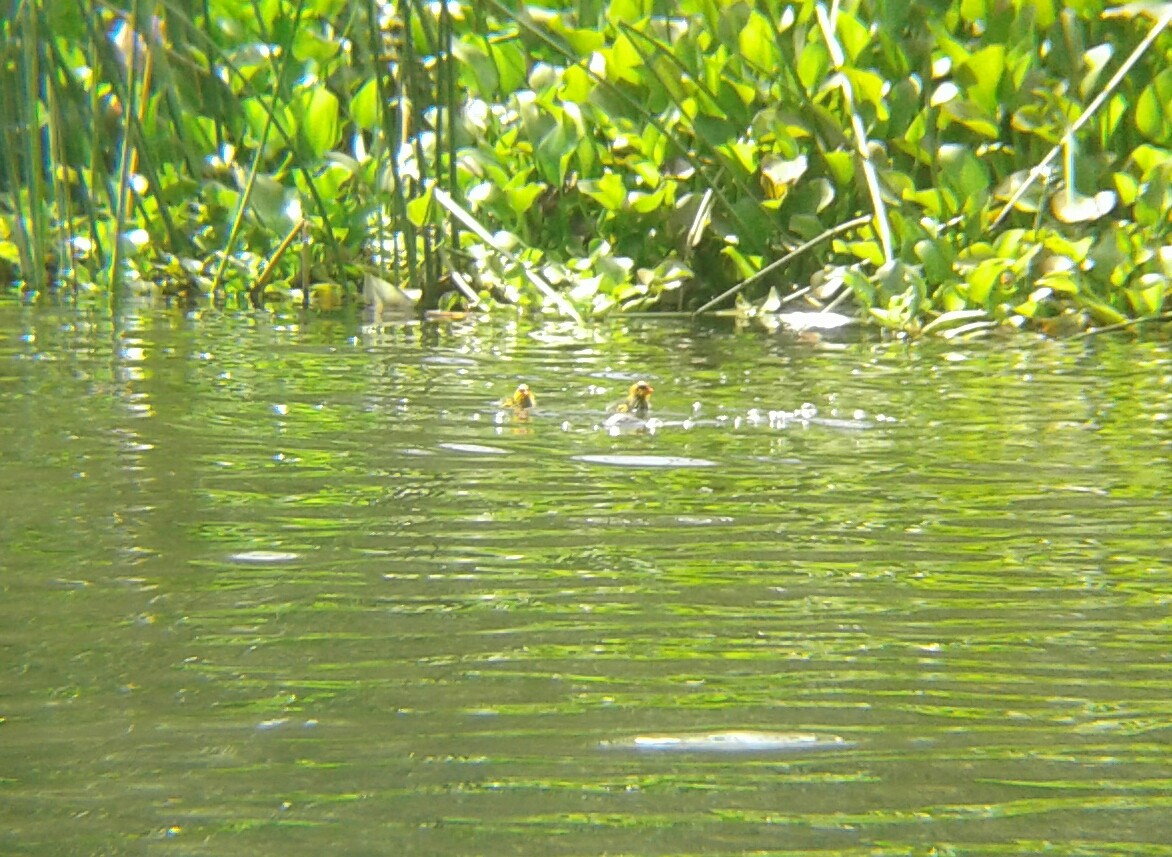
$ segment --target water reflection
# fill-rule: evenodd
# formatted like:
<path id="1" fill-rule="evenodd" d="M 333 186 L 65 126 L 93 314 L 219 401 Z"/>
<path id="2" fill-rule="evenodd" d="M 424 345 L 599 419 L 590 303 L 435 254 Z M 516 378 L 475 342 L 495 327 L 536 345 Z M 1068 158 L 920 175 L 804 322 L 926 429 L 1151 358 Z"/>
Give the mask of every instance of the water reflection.
<path id="1" fill-rule="evenodd" d="M 115 325 L 97 315 L 5 309 L 0 364 L 0 562 L 7 673 L 0 698 L 0 852 L 139 854 L 144 842 L 208 853 L 744 853 L 1032 853 L 1162 853 L 1170 833 L 1168 606 L 1172 599 L 1167 478 L 1170 350 L 1162 343 L 1112 341 L 975 346 L 966 353 L 859 341 L 832 355 L 784 339 L 640 322 L 587 333 L 556 327 L 415 327 L 364 336 L 347 323 L 256 317 L 193 320 L 145 314 Z M 614 744 L 736 743 L 778 734 L 841 740 L 824 753 L 610 752 Z M 609 435 L 604 406 L 638 377 L 654 384 L 656 430 Z M 524 379 L 541 401 L 529 420 L 498 419 L 498 403 Z"/>

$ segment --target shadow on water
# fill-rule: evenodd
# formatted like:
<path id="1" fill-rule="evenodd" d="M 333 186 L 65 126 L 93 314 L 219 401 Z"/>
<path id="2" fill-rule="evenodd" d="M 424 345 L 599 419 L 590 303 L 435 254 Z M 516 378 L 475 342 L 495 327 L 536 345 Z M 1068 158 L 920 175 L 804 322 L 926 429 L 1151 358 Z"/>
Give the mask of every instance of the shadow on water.
<path id="1" fill-rule="evenodd" d="M 718 854 L 739 853 L 1168 854 L 1172 833 L 1172 690 L 1168 643 L 1172 586 L 1168 481 L 1171 350 L 1164 342 L 1114 341 L 896 345 L 855 341 L 829 352 L 779 337 L 634 321 L 591 334 L 550 327 L 405 327 L 365 333 L 349 323 L 254 315 L 197 320 L 145 313 L 114 326 L 102 316 L 0 307 L 0 546 L 0 610 L 5 670 L 0 699 L 0 853 L 11 854 L 143 853 L 144 846 L 205 854 Z M 640 377 L 654 384 L 653 421 L 613 435 L 604 425 L 605 406 Z M 496 406 L 522 380 L 537 393 L 538 409 L 520 416 Z"/>

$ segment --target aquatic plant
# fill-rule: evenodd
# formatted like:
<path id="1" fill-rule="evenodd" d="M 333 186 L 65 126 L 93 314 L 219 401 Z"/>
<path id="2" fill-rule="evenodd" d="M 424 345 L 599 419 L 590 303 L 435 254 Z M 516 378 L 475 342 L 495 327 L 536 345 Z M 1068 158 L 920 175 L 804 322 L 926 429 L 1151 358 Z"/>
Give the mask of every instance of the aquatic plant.
<path id="1" fill-rule="evenodd" d="M 1057 332 L 1164 316 L 1172 271 L 1172 80 L 1168 7 L 977 0 L 934 3 L 691 0 L 668 7 L 650 0 L 583 0 L 554 9 L 494 0 L 471 4 L 324 0 L 94 4 L 32 0 L 3 20 L 0 74 L 0 276 L 28 295 L 157 293 L 191 302 L 262 303 L 295 297 L 326 310 L 364 294 L 373 302 L 450 309 L 514 306 L 582 318 L 638 309 L 718 309 L 737 293 L 740 315 L 764 317 L 788 301 L 845 308 L 898 332 L 974 333 L 1008 323 Z"/>

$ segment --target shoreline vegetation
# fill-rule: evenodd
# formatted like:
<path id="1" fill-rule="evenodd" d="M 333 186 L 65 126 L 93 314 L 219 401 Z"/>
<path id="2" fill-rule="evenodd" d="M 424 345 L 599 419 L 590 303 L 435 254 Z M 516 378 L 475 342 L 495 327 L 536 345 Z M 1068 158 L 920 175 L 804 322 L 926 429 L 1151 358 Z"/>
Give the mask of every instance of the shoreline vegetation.
<path id="1" fill-rule="evenodd" d="M 0 24 L 0 284 L 28 300 L 71 298 L 119 303 L 141 293 L 193 305 L 243 307 L 295 300 L 326 312 L 357 300 L 381 311 L 542 312 L 580 322 L 622 312 L 729 313 L 773 327 L 790 311 L 861 320 L 901 335 L 977 336 L 1007 326 L 1065 336 L 1172 319 L 1172 4 L 983 0 L 808 2 L 705 0 L 580 0 L 556 8 L 493 0 L 468 3 L 319 0 L 77 3 L 30 0 Z"/>

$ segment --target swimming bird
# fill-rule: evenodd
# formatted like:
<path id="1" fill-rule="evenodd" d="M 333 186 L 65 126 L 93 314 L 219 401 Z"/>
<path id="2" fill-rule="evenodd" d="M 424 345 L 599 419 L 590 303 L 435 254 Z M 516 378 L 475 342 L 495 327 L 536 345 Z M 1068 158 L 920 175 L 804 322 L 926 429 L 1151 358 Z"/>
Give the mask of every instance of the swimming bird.
<path id="1" fill-rule="evenodd" d="M 526 411 L 535 407 L 536 403 L 536 398 L 528 384 L 520 383 L 512 395 L 502 399 L 500 405 L 503 407 L 510 407 L 518 411 Z"/>
<path id="2" fill-rule="evenodd" d="M 654 389 L 645 381 L 641 380 L 631 385 L 625 400 L 612 404 L 607 410 L 613 414 L 628 414 L 641 420 L 647 420 L 650 410 L 650 399 Z"/>

